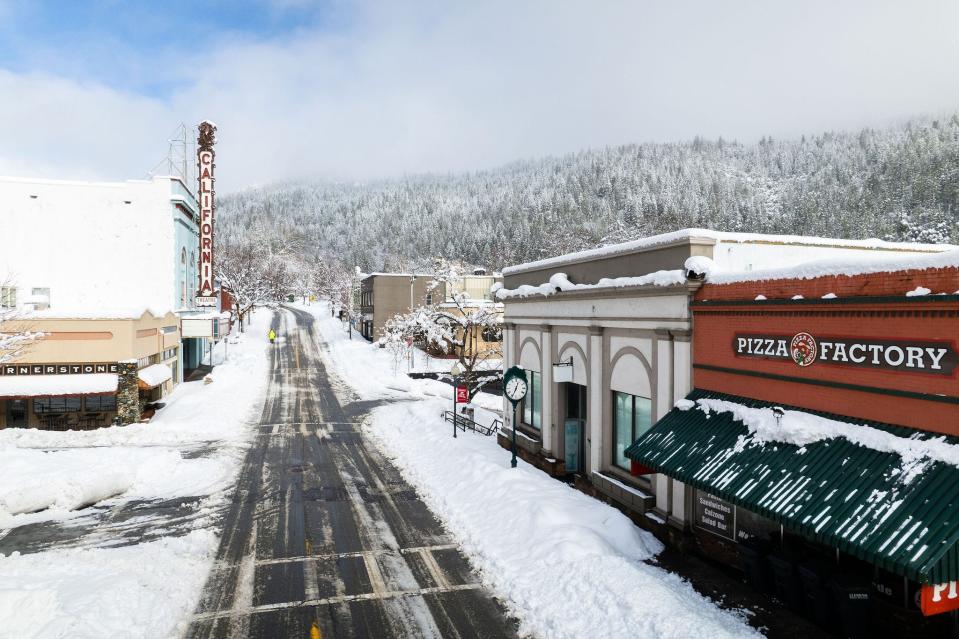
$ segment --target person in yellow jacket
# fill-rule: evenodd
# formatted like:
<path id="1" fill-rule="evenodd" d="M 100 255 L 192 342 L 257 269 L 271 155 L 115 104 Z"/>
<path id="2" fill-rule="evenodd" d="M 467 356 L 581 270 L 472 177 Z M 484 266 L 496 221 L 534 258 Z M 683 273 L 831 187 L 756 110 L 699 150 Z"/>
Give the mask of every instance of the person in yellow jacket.
<path id="1" fill-rule="evenodd" d="M 275 342 L 277 336 L 274 330 L 272 328 L 269 330 L 268 337 L 271 344 Z"/>

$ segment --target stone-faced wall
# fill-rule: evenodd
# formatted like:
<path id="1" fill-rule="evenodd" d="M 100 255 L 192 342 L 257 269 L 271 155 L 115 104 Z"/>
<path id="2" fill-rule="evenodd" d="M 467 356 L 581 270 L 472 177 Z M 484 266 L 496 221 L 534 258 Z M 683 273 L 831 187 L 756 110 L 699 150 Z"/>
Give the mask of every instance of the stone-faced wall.
<path id="1" fill-rule="evenodd" d="M 121 424 L 130 424 L 139 422 L 141 417 L 141 409 L 139 401 L 138 378 L 138 366 L 136 360 L 118 363 L 117 415 Z"/>

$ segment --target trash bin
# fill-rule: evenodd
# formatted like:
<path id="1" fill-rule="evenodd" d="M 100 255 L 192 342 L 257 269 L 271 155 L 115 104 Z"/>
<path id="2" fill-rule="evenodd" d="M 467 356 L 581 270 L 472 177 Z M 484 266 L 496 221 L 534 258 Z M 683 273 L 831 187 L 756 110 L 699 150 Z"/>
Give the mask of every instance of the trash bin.
<path id="1" fill-rule="evenodd" d="M 770 554 L 768 559 L 771 570 L 771 592 L 790 609 L 796 612 L 802 612 L 803 598 L 802 590 L 795 564 L 790 558 L 778 553 Z"/>
<path id="2" fill-rule="evenodd" d="M 744 573 L 748 584 L 754 589 L 763 593 L 769 593 L 770 587 L 769 566 L 766 559 L 770 549 L 768 542 L 752 539 L 738 545 L 737 549 L 740 567 Z"/>
<path id="3" fill-rule="evenodd" d="M 831 625 L 832 599 L 829 588 L 833 568 L 823 562 L 808 561 L 800 564 L 797 568 L 802 590 L 803 600 L 803 614 L 825 628 Z"/>
<path id="4" fill-rule="evenodd" d="M 830 586 L 833 594 L 833 598 L 842 628 L 842 636 L 856 639 L 872 637 L 871 624 L 871 590 L 869 580 L 860 576 L 849 574 L 839 574 L 831 582 Z"/>

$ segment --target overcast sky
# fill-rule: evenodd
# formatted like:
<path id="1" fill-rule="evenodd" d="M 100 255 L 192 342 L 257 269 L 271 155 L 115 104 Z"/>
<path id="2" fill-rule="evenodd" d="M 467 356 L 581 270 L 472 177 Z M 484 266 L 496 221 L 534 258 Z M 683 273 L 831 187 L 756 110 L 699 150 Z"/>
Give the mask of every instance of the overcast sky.
<path id="1" fill-rule="evenodd" d="M 767 134 L 776 137 L 894 123 L 911 116 L 959 110 L 959 1 L 753 2 L 454 1 L 313 2 L 309 0 L 178 0 L 162 3 L 109 0 L 82 2 L 0 0 L 0 174 L 91 179 L 141 178 L 165 155 L 167 138 L 178 123 L 210 118 L 219 124 L 218 182 L 221 192 L 279 180 L 312 177 L 359 179 L 486 168 L 519 159 L 629 142 L 682 140 L 698 135 L 750 141 Z"/>

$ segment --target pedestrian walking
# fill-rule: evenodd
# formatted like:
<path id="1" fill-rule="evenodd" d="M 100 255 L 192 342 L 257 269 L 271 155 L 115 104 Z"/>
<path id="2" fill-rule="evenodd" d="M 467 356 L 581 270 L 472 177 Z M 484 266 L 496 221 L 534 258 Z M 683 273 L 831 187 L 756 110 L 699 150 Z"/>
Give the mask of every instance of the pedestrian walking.
<path id="1" fill-rule="evenodd" d="M 275 341 L 277 336 L 276 333 L 272 327 L 269 331 L 268 336 L 270 342 L 272 345 Z"/>

